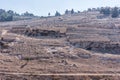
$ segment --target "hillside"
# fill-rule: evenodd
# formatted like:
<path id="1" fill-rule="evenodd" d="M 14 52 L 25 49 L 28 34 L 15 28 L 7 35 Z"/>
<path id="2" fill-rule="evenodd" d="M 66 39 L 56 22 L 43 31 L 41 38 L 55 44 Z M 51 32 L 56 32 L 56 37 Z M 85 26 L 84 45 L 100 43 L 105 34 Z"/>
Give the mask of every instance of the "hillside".
<path id="1" fill-rule="evenodd" d="M 4 77 L 8 75 L 12 77 L 14 72 L 15 73 L 21 76 L 21 79 L 25 77 L 26 74 L 27 80 L 31 79 L 27 77 L 27 76 L 32 75 L 30 76 L 34 75 L 38 76 L 41 74 L 68 74 L 72 73 L 73 74 L 77 73 L 82 74 L 98 74 L 98 76 L 102 74 L 105 75 L 110 76 L 114 75 L 118 76 L 120 73 L 120 67 L 119 69 L 120 63 L 120 22 L 119 24 L 120 20 L 119 18 L 105 18 L 101 19 L 97 18 L 102 15 L 98 13 L 100 12 L 82 12 L 78 14 L 69 15 L 65 15 L 57 17 L 40 18 L 38 19 L 26 20 L 7 22 L 1 22 L 0 25 L 1 40 L 0 41 L 0 74 L 4 74 L 3 79 L 8 79 Z M 109 78 L 111 79 L 109 80 L 113 80 L 113 78 Z M 35 76 L 34 79 L 36 79 Z M 106 75 L 109 74 L 111 75 Z"/>

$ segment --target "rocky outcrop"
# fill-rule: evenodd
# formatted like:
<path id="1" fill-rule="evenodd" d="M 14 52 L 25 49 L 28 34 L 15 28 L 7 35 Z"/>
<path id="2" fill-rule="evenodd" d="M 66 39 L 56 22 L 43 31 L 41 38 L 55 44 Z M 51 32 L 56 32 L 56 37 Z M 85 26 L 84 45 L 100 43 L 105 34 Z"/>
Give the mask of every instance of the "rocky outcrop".
<path id="1" fill-rule="evenodd" d="M 83 41 L 79 42 L 71 42 L 71 43 L 74 47 L 81 48 L 88 50 L 100 52 L 105 53 L 111 53 L 116 54 L 120 54 L 120 44 L 119 43 L 105 42 L 101 42 L 87 41 Z"/>
<path id="2" fill-rule="evenodd" d="M 60 33 L 60 31 L 48 30 L 43 30 L 37 29 L 33 29 L 31 30 L 27 30 L 25 31 L 25 35 L 35 37 L 49 37 L 53 38 L 64 37 L 66 35 L 64 33 Z"/>
<path id="3" fill-rule="evenodd" d="M 59 30 L 55 30 L 49 29 L 51 30 L 47 29 L 49 30 L 45 29 L 39 29 L 35 28 L 37 29 L 27 28 L 23 27 L 25 28 L 20 27 L 22 28 L 12 28 L 10 32 L 24 35 L 31 37 L 44 38 L 48 38 L 46 37 L 52 38 L 56 38 L 65 37 L 66 35 L 66 33 L 62 32 Z"/>
<path id="4" fill-rule="evenodd" d="M 23 27 L 12 27 L 12 29 L 8 32 L 10 32 L 18 34 L 23 34 L 27 31 L 25 30 L 29 30 L 29 28 Z"/>

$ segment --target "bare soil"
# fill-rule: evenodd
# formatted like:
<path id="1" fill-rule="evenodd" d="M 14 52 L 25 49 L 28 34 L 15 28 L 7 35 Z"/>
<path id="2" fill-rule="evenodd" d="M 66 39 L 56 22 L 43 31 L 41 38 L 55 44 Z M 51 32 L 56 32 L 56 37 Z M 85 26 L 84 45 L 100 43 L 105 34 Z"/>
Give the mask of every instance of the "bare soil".
<path id="1" fill-rule="evenodd" d="M 71 15 L 73 16 L 68 15 L 64 15 L 59 17 L 55 17 L 39 19 L 28 20 L 22 21 L 6 22 L 0 23 L 0 33 L 1 38 L 0 43 L 0 78 L 4 80 L 9 80 L 7 79 L 14 80 L 34 80 L 53 80 L 51 79 L 60 80 L 70 80 L 68 79 L 75 80 L 91 80 L 89 79 L 98 80 L 107 80 L 105 79 L 114 80 L 119 80 L 120 68 L 119 69 L 120 63 L 120 32 L 119 23 L 120 19 L 119 18 L 113 19 L 97 19 L 96 15 L 97 16 L 99 16 L 99 13 L 89 13 L 89 12 L 86 14 L 90 16 L 85 16 L 84 13 L 77 14 Z M 71 74 L 81 74 L 79 75 L 68 75 L 60 75 L 53 75 L 56 74 Z M 44 75 L 40 76 L 40 74 L 54 74 L 52 75 Z M 29 74 L 30 75 L 25 75 L 25 74 Z M 93 74 L 94 75 L 89 75 L 89 74 Z M 86 74 L 85 75 L 81 75 L 82 74 Z M 40 35 L 43 34 L 45 35 Z"/>

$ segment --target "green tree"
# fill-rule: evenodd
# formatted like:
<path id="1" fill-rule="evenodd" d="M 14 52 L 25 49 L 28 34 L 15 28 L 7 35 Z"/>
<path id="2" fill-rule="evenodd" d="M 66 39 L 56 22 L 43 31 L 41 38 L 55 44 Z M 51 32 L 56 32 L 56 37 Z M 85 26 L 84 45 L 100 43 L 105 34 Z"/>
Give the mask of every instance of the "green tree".
<path id="1" fill-rule="evenodd" d="M 48 17 L 49 16 L 52 14 L 48 13 Z"/>
<path id="2" fill-rule="evenodd" d="M 71 14 L 74 14 L 74 9 L 72 9 L 71 12 Z"/>
<path id="3" fill-rule="evenodd" d="M 55 16 L 61 16 L 61 14 L 57 11 L 56 10 Z"/>
<path id="4" fill-rule="evenodd" d="M 80 13 L 80 11 L 77 12 Z"/>
<path id="5" fill-rule="evenodd" d="M 88 11 L 92 11 L 92 9 L 90 8 L 88 8 Z"/>
<path id="6" fill-rule="evenodd" d="M 6 21 L 12 21 L 13 19 L 13 15 L 10 14 L 6 12 L 2 12 L 0 15 L 0 20 L 1 22 Z"/>
<path id="7" fill-rule="evenodd" d="M 10 10 L 8 10 L 7 13 L 13 16 L 14 15 L 14 11 Z"/>
<path id="8" fill-rule="evenodd" d="M 119 16 L 119 11 L 117 7 L 114 7 L 112 11 L 112 18 L 115 18 Z"/>
<path id="9" fill-rule="evenodd" d="M 21 15 L 24 16 L 33 17 L 35 15 L 31 13 L 30 13 L 26 11 L 26 12 Z"/>
<path id="10" fill-rule="evenodd" d="M 110 8 L 108 7 L 104 8 L 101 8 L 100 13 L 104 14 L 105 16 L 109 16 L 111 13 Z"/>
<path id="11" fill-rule="evenodd" d="M 68 9 L 66 9 L 65 14 L 68 14 L 69 13 Z"/>
<path id="12" fill-rule="evenodd" d="M 0 9 L 0 15 L 3 13 L 7 12 L 6 11 L 2 9 Z"/>

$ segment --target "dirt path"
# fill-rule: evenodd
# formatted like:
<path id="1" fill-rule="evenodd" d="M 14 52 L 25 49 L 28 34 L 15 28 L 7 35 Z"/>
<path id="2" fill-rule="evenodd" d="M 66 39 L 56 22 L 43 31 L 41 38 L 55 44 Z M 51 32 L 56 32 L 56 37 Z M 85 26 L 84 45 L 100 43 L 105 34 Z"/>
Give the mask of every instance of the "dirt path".
<path id="1" fill-rule="evenodd" d="M 23 73 L 9 72 L 0 72 L 0 74 L 13 75 L 26 75 L 27 76 L 31 75 L 35 76 L 33 75 L 42 76 L 53 76 L 51 75 L 58 76 L 120 76 L 120 74 L 118 73 L 70 73 L 66 74 L 68 73 L 64 73 L 52 74 L 43 74 L 29 73 Z"/>

